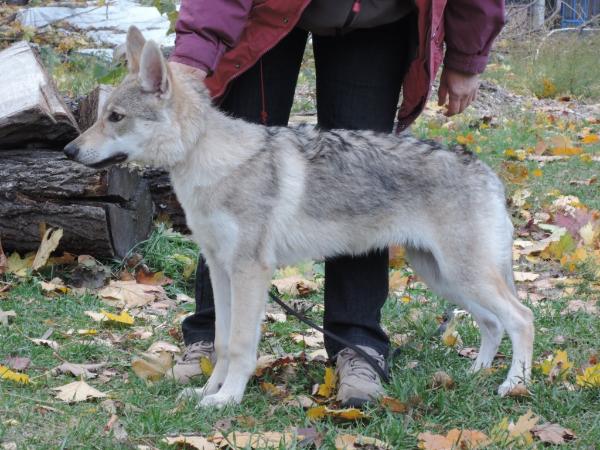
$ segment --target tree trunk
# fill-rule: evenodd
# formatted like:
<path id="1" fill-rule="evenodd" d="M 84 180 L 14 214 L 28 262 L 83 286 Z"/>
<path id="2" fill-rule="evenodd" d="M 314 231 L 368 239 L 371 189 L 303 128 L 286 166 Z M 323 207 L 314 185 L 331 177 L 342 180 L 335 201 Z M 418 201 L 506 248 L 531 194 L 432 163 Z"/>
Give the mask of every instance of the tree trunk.
<path id="1" fill-rule="evenodd" d="M 55 88 L 51 79 L 39 60 L 36 52 L 25 42 L 19 42 L 0 52 L 0 149 L 30 146 L 41 146 L 59 148 L 77 136 L 78 128 L 74 118 Z"/>
<path id="2" fill-rule="evenodd" d="M 103 258 L 123 257 L 133 247 L 147 236 L 151 228 L 153 212 L 152 201 L 147 182 L 136 171 L 116 166 L 100 170 L 91 169 L 65 158 L 62 153 L 43 150 L 9 150 L 0 152 L 0 233 L 4 248 L 8 251 L 28 252 L 37 249 L 40 241 L 39 224 L 43 222 L 48 226 L 63 228 L 64 232 L 59 249 L 78 254 L 84 253 Z"/>
<path id="3" fill-rule="evenodd" d="M 104 104 L 114 88 L 108 85 L 100 85 L 95 88 L 80 102 L 79 107 L 78 123 L 82 132 L 88 129 L 95 123 L 101 111 Z"/>
<path id="4" fill-rule="evenodd" d="M 532 6 L 532 26 L 534 30 L 539 30 L 544 26 L 545 18 L 545 0 L 535 0 Z"/>

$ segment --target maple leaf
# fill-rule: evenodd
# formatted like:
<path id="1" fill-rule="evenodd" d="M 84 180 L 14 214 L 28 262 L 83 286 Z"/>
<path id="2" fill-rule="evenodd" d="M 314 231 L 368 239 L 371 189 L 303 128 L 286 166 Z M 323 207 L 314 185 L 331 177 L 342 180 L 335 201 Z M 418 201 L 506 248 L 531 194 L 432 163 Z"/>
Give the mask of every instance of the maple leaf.
<path id="1" fill-rule="evenodd" d="M 427 432 L 420 433 L 417 437 L 419 439 L 418 448 L 425 450 L 441 450 L 467 449 L 485 448 L 490 442 L 489 436 L 477 430 L 466 430 L 452 429 L 445 435 L 438 435 Z"/>
<path id="2" fill-rule="evenodd" d="M 557 350 L 554 355 L 551 355 L 543 361 L 540 367 L 544 375 L 549 376 L 549 380 L 552 381 L 558 379 L 565 380 L 570 370 L 573 366 L 572 362 L 569 361 L 567 352 L 562 350 Z"/>
<path id="3" fill-rule="evenodd" d="M 365 413 L 360 410 L 355 408 L 338 409 L 331 409 L 325 406 L 319 406 L 308 409 L 306 413 L 308 418 L 312 420 L 316 420 L 321 419 L 325 417 L 331 417 L 335 419 L 346 421 L 353 421 L 363 419 L 368 417 Z"/>
<path id="4" fill-rule="evenodd" d="M 144 353 L 139 357 L 133 358 L 131 365 L 134 372 L 137 376 L 144 380 L 152 381 L 156 381 L 162 378 L 173 365 L 173 357 L 171 353 L 167 352 L 162 352 L 158 354 Z"/>
<path id="5" fill-rule="evenodd" d="M 574 432 L 555 423 L 546 423 L 541 425 L 537 425 L 531 429 L 533 436 L 542 442 L 557 445 L 562 444 L 575 439 L 576 437 Z"/>
<path id="6" fill-rule="evenodd" d="M 11 370 L 7 366 L 0 365 L 0 379 L 4 379 L 18 383 L 22 384 L 26 384 L 30 383 L 30 377 L 26 374 L 18 373 Z"/>
<path id="7" fill-rule="evenodd" d="M 106 397 L 106 394 L 92 387 L 82 380 L 73 382 L 66 385 L 51 389 L 57 392 L 56 397 L 61 400 L 68 403 L 85 401 L 89 399 L 100 398 Z"/>
<path id="8" fill-rule="evenodd" d="M 166 296 L 164 289 L 160 286 L 140 284 L 135 281 L 130 281 L 112 280 L 109 285 L 98 292 L 98 294 L 102 299 L 118 306 L 130 308 L 144 306 L 155 301 L 160 297 Z"/>
<path id="9" fill-rule="evenodd" d="M 397 399 L 390 397 L 385 396 L 380 399 L 380 404 L 390 411 L 394 413 L 406 413 L 409 409 L 407 404 Z"/>
<path id="10" fill-rule="evenodd" d="M 315 330 L 311 330 L 303 334 L 297 333 L 293 333 L 290 335 L 294 342 L 300 343 L 304 343 L 308 347 L 322 347 L 324 343 L 323 334 Z"/>
<path id="11" fill-rule="evenodd" d="M 593 366 L 588 367 L 584 370 L 583 374 L 577 376 L 576 381 L 577 385 L 584 387 L 600 387 L 600 363 Z"/>
<path id="12" fill-rule="evenodd" d="M 31 266 L 33 270 L 37 270 L 45 266 L 49 258 L 51 253 L 57 248 L 60 241 L 63 235 L 63 230 L 59 228 L 60 229 L 56 229 L 48 228 L 45 232 L 35 257 Z"/>
<path id="13" fill-rule="evenodd" d="M 13 274 L 18 277 L 23 277 L 27 276 L 28 269 L 30 269 L 32 265 L 35 255 L 34 253 L 27 254 L 23 259 L 17 252 L 14 252 L 8 256 L 7 260 L 6 269 L 6 273 Z"/>
<path id="14" fill-rule="evenodd" d="M 51 374 L 55 376 L 61 374 L 70 374 L 76 377 L 82 377 L 88 379 L 95 378 L 97 375 L 97 370 L 107 365 L 106 363 L 88 364 L 80 364 L 65 362 L 51 370 Z"/>
<path id="15" fill-rule="evenodd" d="M 279 293 L 294 296 L 306 296 L 318 290 L 318 286 L 315 282 L 307 280 L 299 276 L 295 275 L 289 277 L 272 280 L 272 284 L 276 287 Z"/>

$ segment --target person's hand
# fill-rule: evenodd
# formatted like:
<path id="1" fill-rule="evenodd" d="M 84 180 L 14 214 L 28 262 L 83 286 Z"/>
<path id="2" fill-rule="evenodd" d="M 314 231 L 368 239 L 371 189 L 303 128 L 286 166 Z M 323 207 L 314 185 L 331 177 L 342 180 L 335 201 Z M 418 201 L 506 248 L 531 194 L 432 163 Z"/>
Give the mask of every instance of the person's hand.
<path id="1" fill-rule="evenodd" d="M 476 98 L 479 85 L 479 75 L 460 72 L 452 69 L 444 68 L 442 72 L 438 93 L 438 106 L 447 105 L 446 116 L 451 116 L 463 112 Z"/>
<path id="2" fill-rule="evenodd" d="M 178 63 L 173 61 L 169 61 L 169 66 L 176 71 L 187 73 L 192 75 L 202 81 L 206 78 L 207 74 L 204 70 L 191 66 L 184 64 Z"/>

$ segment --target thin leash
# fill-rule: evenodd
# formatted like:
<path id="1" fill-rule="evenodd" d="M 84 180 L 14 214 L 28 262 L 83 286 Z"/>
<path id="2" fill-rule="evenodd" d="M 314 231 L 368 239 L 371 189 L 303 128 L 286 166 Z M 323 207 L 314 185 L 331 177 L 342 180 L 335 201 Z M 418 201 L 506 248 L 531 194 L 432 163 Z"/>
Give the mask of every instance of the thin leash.
<path id="1" fill-rule="evenodd" d="M 359 347 L 334 333 L 324 329 L 302 314 L 292 308 L 288 305 L 278 296 L 271 290 L 269 293 L 270 298 L 281 307 L 283 308 L 285 312 L 294 316 L 312 328 L 320 332 L 326 336 L 346 347 L 350 348 L 363 358 L 377 373 L 384 382 L 389 382 L 389 376 L 386 370 L 380 366 L 378 362 L 371 356 Z"/>

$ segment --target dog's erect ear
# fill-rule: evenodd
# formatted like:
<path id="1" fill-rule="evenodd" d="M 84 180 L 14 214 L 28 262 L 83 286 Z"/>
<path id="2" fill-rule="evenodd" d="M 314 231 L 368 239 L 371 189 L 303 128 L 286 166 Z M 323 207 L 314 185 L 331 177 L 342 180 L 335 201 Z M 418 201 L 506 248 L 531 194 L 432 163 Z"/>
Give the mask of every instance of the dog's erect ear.
<path id="1" fill-rule="evenodd" d="M 148 41 L 144 46 L 141 56 L 139 77 L 141 86 L 144 91 L 153 93 L 157 93 L 165 96 L 169 94 L 170 83 L 167 65 L 159 47 L 154 41 Z"/>
<path id="2" fill-rule="evenodd" d="M 130 73 L 136 73 L 139 71 L 141 54 L 146 41 L 139 29 L 133 25 L 129 27 L 126 40 L 126 56 Z"/>

